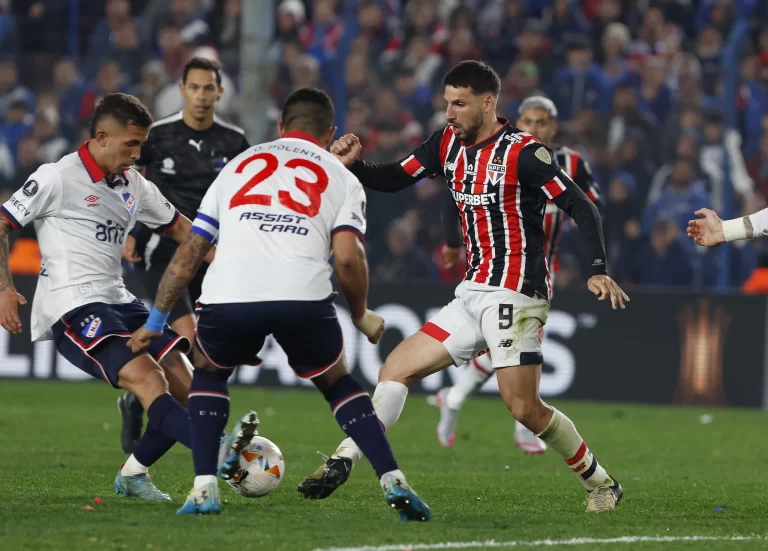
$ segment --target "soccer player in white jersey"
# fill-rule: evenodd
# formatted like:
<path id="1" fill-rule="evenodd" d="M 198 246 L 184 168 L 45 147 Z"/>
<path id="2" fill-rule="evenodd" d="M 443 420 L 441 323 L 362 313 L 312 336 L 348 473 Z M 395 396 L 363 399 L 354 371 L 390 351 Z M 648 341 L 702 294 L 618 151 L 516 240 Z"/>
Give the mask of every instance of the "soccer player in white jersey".
<path id="1" fill-rule="evenodd" d="M 333 251 L 334 269 L 356 327 L 375 344 L 385 328 L 382 318 L 367 309 L 368 273 L 362 239 L 365 229 L 365 195 L 361 184 L 327 149 L 335 134 L 333 105 L 326 93 L 315 89 L 300 89 L 287 99 L 278 128 L 280 139 L 251 147 L 227 164 L 204 197 L 189 237 L 178 249 L 160 284 L 154 307 L 146 324 L 132 335 L 133 350 L 142 349 L 160 335 L 169 311 L 195 273 L 214 240 L 218 238 L 216 258 L 205 275 L 198 307 L 194 369 L 189 405 L 196 477 L 187 501 L 178 514 L 216 514 L 221 508 L 216 474 L 227 480 L 237 475 L 240 452 L 256 432 L 258 420 L 254 411 L 245 415 L 223 443 L 229 456 L 218 466 L 219 439 L 229 416 L 228 379 L 236 366 L 253 361 L 270 333 L 288 355 L 289 363 L 298 376 L 311 380 L 327 400 L 339 425 L 360 447 L 373 466 L 389 504 L 399 511 L 402 520 L 430 520 L 430 509 L 407 484 L 398 466 L 368 393 L 346 372 L 342 334 L 333 302 L 329 256 Z"/>
<path id="2" fill-rule="evenodd" d="M 144 353 L 133 353 L 127 345 L 130 334 L 145 321 L 148 310 L 123 286 L 121 260 L 123 239 L 136 221 L 166 232 L 179 242 L 187 236 L 192 222 L 183 216 L 161 195 L 157 188 L 131 167 L 138 158 L 152 120 L 145 106 L 135 97 L 123 94 L 110 94 L 97 106 L 91 124 L 91 139 L 56 163 L 43 164 L 0 209 L 0 326 L 16 335 L 22 331 L 17 307 L 27 302 L 14 289 L 8 263 L 8 233 L 34 223 L 42 255 L 42 266 L 32 306 L 31 331 L 32 341 L 52 339 L 60 353 L 81 370 L 113 386 L 135 393 L 148 413 L 149 425 L 132 454 L 117 474 L 114 485 L 118 494 L 156 500 L 170 500 L 169 496 L 159 491 L 150 480 L 147 470 L 177 441 L 191 448 L 188 413 L 184 406 L 191 381 L 191 368 L 184 356 L 190 343 L 169 330 Z"/>
<path id="3" fill-rule="evenodd" d="M 713 247 L 725 242 L 730 242 L 740 240 L 750 240 L 754 238 L 768 236 L 768 209 L 764 209 L 754 214 L 735 219 L 723 221 L 713 210 L 703 208 L 693 213 L 701 218 L 689 221 L 687 231 L 688 236 L 698 245 Z"/>

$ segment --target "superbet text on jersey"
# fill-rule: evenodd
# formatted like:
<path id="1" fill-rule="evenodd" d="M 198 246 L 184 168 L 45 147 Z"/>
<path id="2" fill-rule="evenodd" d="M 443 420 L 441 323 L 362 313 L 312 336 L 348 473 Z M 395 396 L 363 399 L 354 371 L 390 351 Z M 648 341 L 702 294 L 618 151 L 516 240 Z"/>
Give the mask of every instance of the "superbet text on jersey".
<path id="1" fill-rule="evenodd" d="M 325 150 L 309 135 L 295 132 L 275 141 L 251 147 L 231 161 L 221 172 L 204 197 L 191 230 L 217 245 L 216 257 L 205 278 L 200 303 L 205 304 L 286 300 L 322 300 L 332 294 L 330 256 L 332 235 L 341 231 L 352 231 L 363 237 L 366 227 L 365 216 L 366 198 L 361 184 L 335 157 Z"/>

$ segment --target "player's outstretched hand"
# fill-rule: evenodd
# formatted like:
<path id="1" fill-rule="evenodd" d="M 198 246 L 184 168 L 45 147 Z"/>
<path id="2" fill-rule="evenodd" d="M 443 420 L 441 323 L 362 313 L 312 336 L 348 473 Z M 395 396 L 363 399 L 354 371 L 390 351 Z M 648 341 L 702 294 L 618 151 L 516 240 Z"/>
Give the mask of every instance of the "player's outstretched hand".
<path id="1" fill-rule="evenodd" d="M 142 258 L 136 254 L 136 243 L 135 239 L 132 235 L 128 234 L 125 239 L 123 247 L 123 259 L 129 262 L 134 263 L 140 262 Z"/>
<path id="2" fill-rule="evenodd" d="M 383 318 L 371 310 L 366 310 L 365 314 L 360 318 L 356 320 L 353 320 L 355 327 L 368 337 L 370 343 L 375 344 L 379 341 L 385 329 L 385 323 Z"/>
<path id="3" fill-rule="evenodd" d="M 454 267 L 458 261 L 459 256 L 461 249 L 456 247 L 451 247 L 447 245 L 443 245 L 442 250 L 442 256 L 443 264 L 446 269 L 450 269 Z"/>
<path id="4" fill-rule="evenodd" d="M 330 148 L 330 152 L 338 158 L 346 167 L 350 167 L 359 158 L 361 151 L 361 144 L 359 138 L 353 134 L 347 134 L 333 142 Z"/>
<path id="5" fill-rule="evenodd" d="M 142 326 L 132 334 L 126 345 L 134 353 L 139 353 L 145 351 L 149 346 L 152 339 L 160 336 L 163 334 L 151 331 L 146 326 Z"/>
<path id="6" fill-rule="evenodd" d="M 714 211 L 706 208 L 696 210 L 694 214 L 702 218 L 688 221 L 687 235 L 698 245 L 712 247 L 725 242 L 725 238 L 723 230 L 723 222 Z"/>
<path id="7" fill-rule="evenodd" d="M 21 321 L 18 315 L 18 306 L 27 304 L 26 299 L 13 288 L 10 288 L 0 292 L 0 325 L 9 332 L 15 334 L 21 333 L 23 328 Z"/>
<path id="8" fill-rule="evenodd" d="M 631 301 L 626 294 L 611 278 L 605 275 L 594 275 L 588 281 L 588 287 L 591 292 L 597 296 L 599 301 L 602 301 L 610 298 L 613 310 L 619 308 L 625 309 L 625 303 Z"/>

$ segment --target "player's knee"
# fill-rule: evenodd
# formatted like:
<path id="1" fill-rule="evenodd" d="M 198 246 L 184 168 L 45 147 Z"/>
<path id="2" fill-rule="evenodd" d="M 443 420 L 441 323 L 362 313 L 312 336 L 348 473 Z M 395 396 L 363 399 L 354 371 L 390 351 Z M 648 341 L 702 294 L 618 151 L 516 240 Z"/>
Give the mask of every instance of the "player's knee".
<path id="1" fill-rule="evenodd" d="M 514 399 L 505 404 L 515 419 L 528 428 L 533 426 L 537 427 L 541 418 L 547 414 L 547 407 L 538 399 L 525 400 L 521 399 Z"/>
<path id="2" fill-rule="evenodd" d="M 119 379 L 119 383 L 121 387 L 135 394 L 146 410 L 147 408 L 159 396 L 169 391 L 169 385 L 162 368 L 149 355 L 142 355 L 135 359 L 123 368 L 120 372 Z"/>

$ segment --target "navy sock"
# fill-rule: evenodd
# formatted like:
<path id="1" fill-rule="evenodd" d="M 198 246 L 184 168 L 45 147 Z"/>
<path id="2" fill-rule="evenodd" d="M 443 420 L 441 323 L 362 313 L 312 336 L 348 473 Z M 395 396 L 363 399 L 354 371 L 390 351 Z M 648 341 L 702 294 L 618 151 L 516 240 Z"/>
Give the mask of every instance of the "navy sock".
<path id="1" fill-rule="evenodd" d="M 227 424 L 230 408 L 230 401 L 227 381 L 232 372 L 231 370 L 221 370 L 213 372 L 195 368 L 189 396 L 189 407 L 193 458 L 196 476 L 209 475 L 215 475 L 218 467 L 218 455 L 221 436 Z"/>
<path id="2" fill-rule="evenodd" d="M 348 374 L 339 379 L 328 389 L 323 393 L 331 408 L 338 423 L 347 435 L 351 437 L 371 463 L 378 477 L 390 471 L 397 470 L 398 466 L 381 424 L 376 414 L 371 400 L 368 393 Z"/>
<path id="3" fill-rule="evenodd" d="M 150 467 L 166 453 L 177 442 L 164 434 L 151 423 L 148 423 L 147 427 L 144 433 L 137 443 L 133 455 L 137 461 L 146 467 Z"/>
<path id="4" fill-rule="evenodd" d="M 148 422 L 153 425 L 155 429 L 167 438 L 173 440 L 191 448 L 190 425 L 188 411 L 174 398 L 169 393 L 164 393 L 155 399 L 147 410 Z"/>

